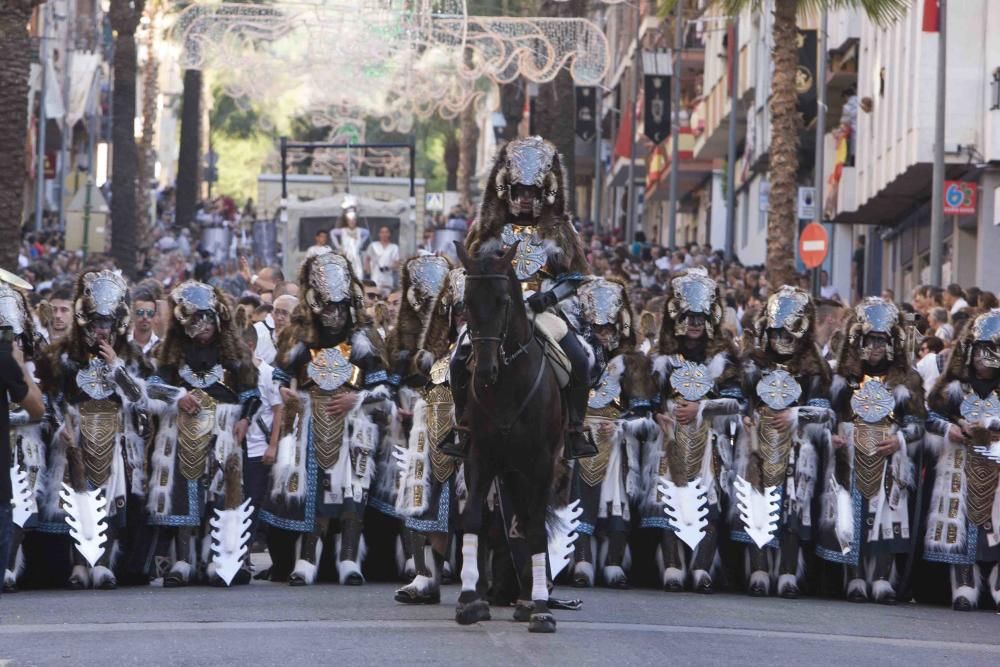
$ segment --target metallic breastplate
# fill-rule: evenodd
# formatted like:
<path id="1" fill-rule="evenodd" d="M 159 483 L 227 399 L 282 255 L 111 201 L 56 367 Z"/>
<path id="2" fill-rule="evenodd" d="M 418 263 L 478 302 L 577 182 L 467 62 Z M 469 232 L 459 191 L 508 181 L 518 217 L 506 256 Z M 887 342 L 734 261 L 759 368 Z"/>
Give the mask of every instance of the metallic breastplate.
<path id="1" fill-rule="evenodd" d="M 114 394 L 114 386 L 109 377 L 110 369 L 102 359 L 93 358 L 86 367 L 79 369 L 76 376 L 77 386 L 88 396 L 94 400 L 101 400 L 109 398 Z"/>
<path id="2" fill-rule="evenodd" d="M 598 454 L 592 457 L 577 459 L 573 464 L 579 466 L 581 480 L 591 488 L 600 485 L 605 477 L 612 449 L 615 445 L 614 433 L 602 434 L 598 427 L 601 423 L 614 421 L 619 415 L 618 410 L 610 405 L 600 409 L 593 409 L 588 412 L 589 421 L 592 427 L 591 431 L 598 450 Z"/>
<path id="3" fill-rule="evenodd" d="M 335 417 L 326 413 L 325 406 L 332 397 L 344 392 L 344 388 L 333 391 L 326 391 L 319 387 L 314 387 L 310 392 L 312 419 L 312 441 L 318 465 L 324 470 L 328 470 L 338 461 L 344 433 L 345 420 L 343 416 Z"/>
<path id="4" fill-rule="evenodd" d="M 444 483 L 456 470 L 456 460 L 440 451 L 440 446 L 452 428 L 453 401 L 450 389 L 442 384 L 437 384 L 429 389 L 425 398 L 426 404 L 426 411 L 425 416 L 428 436 L 430 441 L 430 458 L 433 477 L 440 483 Z"/>
<path id="5" fill-rule="evenodd" d="M 547 261 L 547 253 L 544 241 L 537 232 L 535 227 L 528 226 L 523 227 L 509 224 L 504 226 L 501 235 L 502 242 L 508 247 L 520 240 L 513 263 L 515 273 L 518 279 L 523 281 L 531 279 L 540 271 L 544 269 Z"/>
<path id="6" fill-rule="evenodd" d="M 891 392 L 880 380 L 868 379 L 852 394 L 851 403 L 855 415 L 854 426 L 854 459 L 856 484 L 860 493 L 869 500 L 877 496 L 886 462 L 885 458 L 877 453 L 878 444 L 892 436 L 892 428 L 889 420 L 894 406 L 894 402 Z"/>
<path id="7" fill-rule="evenodd" d="M 966 456 L 965 467 L 967 482 L 967 514 L 970 521 L 979 526 L 984 526 L 991 521 L 993 503 L 1000 472 L 996 461 L 983 455 L 990 450 L 984 447 L 976 447 Z M 994 391 L 985 398 L 980 398 L 975 392 L 969 391 L 963 401 L 960 410 L 963 417 L 972 424 L 982 424 L 1000 416 L 1000 401 Z"/>
<path id="8" fill-rule="evenodd" d="M 217 402 L 201 389 L 195 389 L 189 394 L 199 401 L 201 408 L 195 416 L 183 411 L 178 412 L 178 461 L 180 471 L 184 478 L 190 481 L 195 481 L 205 473 L 207 456 L 213 439 Z"/>
<path id="9" fill-rule="evenodd" d="M 796 403 L 800 397 L 802 392 L 801 387 L 795 379 L 784 369 L 778 368 L 764 374 L 763 378 L 757 383 L 756 389 L 758 396 L 771 410 L 778 411 L 786 409 Z"/>
<path id="10" fill-rule="evenodd" d="M 759 453 L 761 464 L 761 481 L 763 487 L 779 486 L 784 483 L 792 442 L 792 433 L 789 429 L 782 433 L 776 427 L 777 418 L 774 411 L 766 407 L 762 407 L 759 411 L 758 418 L 758 435 Z"/>
<path id="11" fill-rule="evenodd" d="M 119 404 L 108 400 L 89 400 L 79 404 L 80 445 L 82 449 L 84 462 L 88 480 L 97 487 L 108 481 L 115 451 L 115 441 L 119 430 Z"/>
<path id="12" fill-rule="evenodd" d="M 344 346 L 313 351 L 312 359 L 307 366 L 307 375 L 320 389 L 326 392 L 333 392 L 349 381 L 356 381 L 361 371 L 349 362 L 350 346 Z"/>

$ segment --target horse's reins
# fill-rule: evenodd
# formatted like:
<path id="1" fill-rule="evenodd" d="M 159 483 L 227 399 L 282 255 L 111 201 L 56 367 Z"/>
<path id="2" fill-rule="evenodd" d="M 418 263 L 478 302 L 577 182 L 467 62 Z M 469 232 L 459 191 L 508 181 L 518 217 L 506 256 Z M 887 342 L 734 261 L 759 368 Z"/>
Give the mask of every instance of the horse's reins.
<path id="1" fill-rule="evenodd" d="M 508 301 L 504 310 L 503 325 L 500 336 L 475 336 L 470 327 L 469 336 L 470 343 L 474 345 L 479 342 L 497 342 L 499 355 L 501 362 L 504 366 L 509 366 L 520 356 L 526 353 L 529 345 L 533 342 L 538 343 L 537 337 L 531 334 L 528 340 L 519 344 L 517 349 L 512 355 L 508 356 L 505 350 L 505 345 L 510 322 L 510 301 Z M 532 385 L 509 422 L 498 425 L 501 432 L 509 432 L 527 406 L 540 385 L 545 366 L 545 355 L 542 353 Z M 466 280 L 484 280 L 488 279 L 510 281 L 508 274 L 496 273 L 494 274 L 466 275 Z M 482 404 L 477 394 L 475 382 L 471 382 L 472 396 L 476 403 Z"/>

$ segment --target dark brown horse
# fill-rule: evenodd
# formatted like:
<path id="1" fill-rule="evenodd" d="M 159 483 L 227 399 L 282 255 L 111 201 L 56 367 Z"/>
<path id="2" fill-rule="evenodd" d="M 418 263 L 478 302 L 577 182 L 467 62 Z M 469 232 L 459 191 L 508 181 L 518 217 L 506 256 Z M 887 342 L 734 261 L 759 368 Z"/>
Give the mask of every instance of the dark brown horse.
<path id="1" fill-rule="evenodd" d="M 531 577 L 522 577 L 519 617 L 530 607 L 529 630 L 533 632 L 555 632 L 556 622 L 549 610 L 546 571 L 546 511 L 551 498 L 555 463 L 562 447 L 566 419 L 558 379 L 545 357 L 544 349 L 528 318 L 520 285 L 511 267 L 516 245 L 503 252 L 498 245 L 485 244 L 473 258 L 457 243 L 459 257 L 466 271 L 465 307 L 472 352 L 472 377 L 466 388 L 464 420 L 471 432 L 471 448 L 464 466 L 468 497 L 462 518 L 464 531 L 463 546 L 462 590 L 456 611 L 456 621 L 463 625 L 489 619 L 489 606 L 477 590 L 479 536 L 482 531 L 484 500 L 495 477 L 503 475 L 505 492 L 510 494 L 519 531 L 525 536 L 531 555 Z"/>

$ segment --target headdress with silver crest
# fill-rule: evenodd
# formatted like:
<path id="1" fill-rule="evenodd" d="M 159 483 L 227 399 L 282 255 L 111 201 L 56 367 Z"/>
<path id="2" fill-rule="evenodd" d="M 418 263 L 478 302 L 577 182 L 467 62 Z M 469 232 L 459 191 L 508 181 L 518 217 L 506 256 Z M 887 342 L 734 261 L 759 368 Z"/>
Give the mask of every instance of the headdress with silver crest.
<path id="1" fill-rule="evenodd" d="M 972 333 L 974 353 L 979 355 L 985 365 L 991 368 L 1000 368 L 1000 308 L 995 308 L 976 317 L 972 326 Z"/>
<path id="2" fill-rule="evenodd" d="M 811 324 L 808 314 L 809 295 L 802 289 L 786 285 L 780 288 L 777 292 L 769 296 L 766 307 L 766 328 L 771 329 L 783 329 L 796 338 L 800 338 L 808 332 Z"/>
<path id="3" fill-rule="evenodd" d="M 218 327 L 220 306 L 214 288 L 207 284 L 193 280 L 188 280 L 177 286 L 171 293 L 171 298 L 175 304 L 173 312 L 176 319 L 184 328 L 186 334 L 193 338 L 200 334 L 210 325 Z"/>
<path id="4" fill-rule="evenodd" d="M 353 275 L 348 260 L 342 254 L 330 252 L 317 256 L 313 261 L 308 278 L 308 284 L 305 288 L 305 300 L 313 312 L 320 313 L 328 303 L 339 303 L 351 298 L 352 279 Z"/>
<path id="5" fill-rule="evenodd" d="M 541 192 L 541 198 L 535 201 L 534 212 L 536 217 L 540 214 L 543 203 L 550 206 L 555 205 L 560 188 L 559 178 L 554 170 L 557 154 L 554 145 L 537 136 L 510 141 L 503 150 L 505 158 L 501 168 L 496 177 L 496 193 L 499 198 L 513 205 L 512 189 L 518 185 L 538 187 Z"/>
<path id="6" fill-rule="evenodd" d="M 622 336 L 627 337 L 631 334 L 631 314 L 627 306 L 624 286 L 619 283 L 602 278 L 595 278 L 584 283 L 577 292 L 583 317 L 591 326 L 600 326 L 615 325 L 615 335 L 612 342 L 613 349 L 617 347 Z"/>
<path id="7" fill-rule="evenodd" d="M 126 282 L 119 272 L 107 270 L 88 272 L 82 276 L 74 303 L 75 318 L 77 325 L 83 329 L 87 344 L 91 346 L 96 342 L 95 336 L 87 325 L 97 317 L 113 320 L 112 332 L 114 336 L 123 336 L 127 333 L 130 320 L 130 312 L 127 301 L 128 290 Z"/>
<path id="8" fill-rule="evenodd" d="M 23 295 L 12 286 L 4 282 L 0 282 L 0 327 L 9 327 L 17 337 L 24 334 L 26 330 L 29 315 L 26 309 Z"/>
<path id="9" fill-rule="evenodd" d="M 409 281 L 406 298 L 415 311 L 420 312 L 427 303 L 437 299 L 440 294 L 451 269 L 451 265 L 444 257 L 437 255 L 422 255 L 410 259 L 406 264 L 406 269 Z"/>
<path id="10" fill-rule="evenodd" d="M 723 313 L 722 306 L 717 297 L 717 283 L 709 277 L 705 269 L 699 267 L 690 269 L 671 280 L 671 296 L 665 303 L 666 313 L 674 323 L 674 332 L 678 335 L 686 335 L 687 329 L 686 314 L 690 313 L 701 314 L 705 316 L 706 331 L 709 337 L 713 337 L 722 321 Z"/>
<path id="11" fill-rule="evenodd" d="M 867 348 L 864 344 L 864 337 L 870 334 L 885 334 L 889 339 L 886 351 L 887 358 L 891 360 L 895 357 L 895 345 L 897 341 L 905 347 L 905 333 L 900 327 L 899 311 L 895 304 L 880 297 L 867 297 L 855 307 L 855 317 L 856 323 L 849 329 L 848 344 L 854 346 L 862 344 L 862 358 L 867 360 L 868 356 Z"/>

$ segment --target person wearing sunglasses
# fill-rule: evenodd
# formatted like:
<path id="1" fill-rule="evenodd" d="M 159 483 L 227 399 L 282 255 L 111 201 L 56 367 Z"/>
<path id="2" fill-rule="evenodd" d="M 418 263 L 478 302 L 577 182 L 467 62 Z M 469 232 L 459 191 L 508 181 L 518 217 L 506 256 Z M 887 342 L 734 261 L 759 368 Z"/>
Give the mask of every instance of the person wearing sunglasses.
<path id="1" fill-rule="evenodd" d="M 152 294 L 145 291 L 138 291 L 133 298 L 133 321 L 129 339 L 142 349 L 143 354 L 149 355 L 156 347 L 160 340 L 154 330 L 154 324 L 156 313 L 156 303 Z"/>

